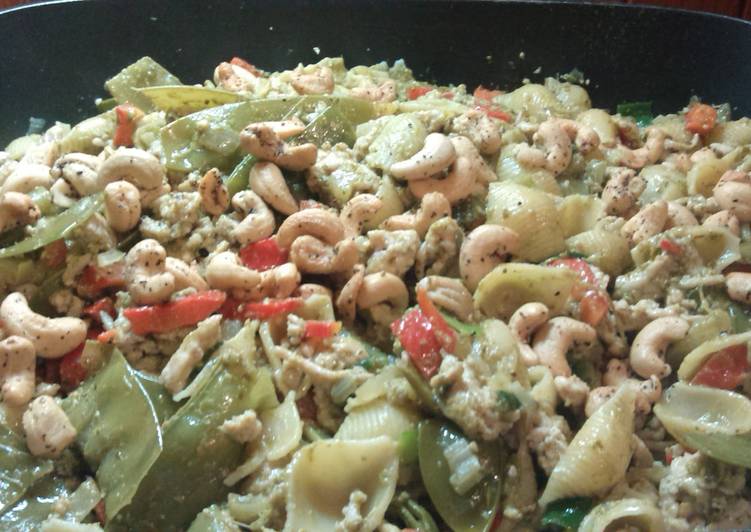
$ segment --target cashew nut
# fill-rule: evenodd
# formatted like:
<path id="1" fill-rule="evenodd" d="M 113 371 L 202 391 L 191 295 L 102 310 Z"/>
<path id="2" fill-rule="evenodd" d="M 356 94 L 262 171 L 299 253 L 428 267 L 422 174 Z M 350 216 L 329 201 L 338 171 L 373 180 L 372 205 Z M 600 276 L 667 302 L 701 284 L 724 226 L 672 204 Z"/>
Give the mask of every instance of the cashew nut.
<path id="1" fill-rule="evenodd" d="M 350 199 L 343 207 L 339 217 L 344 228 L 346 238 L 354 238 L 360 235 L 364 225 L 368 221 L 380 210 L 383 204 L 381 200 L 376 196 L 372 194 L 358 194 Z"/>
<path id="2" fill-rule="evenodd" d="M 469 138 L 483 155 L 492 155 L 496 153 L 500 150 L 502 142 L 498 122 L 492 119 L 484 111 L 477 109 L 471 109 L 454 118 L 452 122 L 452 128 L 453 132 L 466 136 Z"/>
<path id="3" fill-rule="evenodd" d="M 299 271 L 295 264 L 290 262 L 275 267 L 260 273 L 260 282 L 249 296 L 253 300 L 269 297 L 276 298 L 284 298 L 289 296 L 297 289 L 301 279 Z"/>
<path id="4" fill-rule="evenodd" d="M 75 440 L 77 433 L 64 411 L 53 398 L 46 395 L 42 395 L 33 400 L 29 405 L 22 418 L 23 427 L 26 434 L 27 447 L 34 456 L 55 457 L 59 456 L 65 448 Z"/>
<path id="5" fill-rule="evenodd" d="M 736 170 L 729 170 L 723 174 L 713 189 L 713 196 L 722 209 L 727 210 L 736 215 L 740 222 L 747 222 L 751 221 L 751 176 L 749 173 Z"/>
<path id="6" fill-rule="evenodd" d="M 365 267 L 359 264 L 354 266 L 353 270 L 353 274 L 341 290 L 335 301 L 337 313 L 340 318 L 346 323 L 351 323 L 355 320 L 356 310 L 357 296 L 362 286 L 365 275 Z"/>
<path id="7" fill-rule="evenodd" d="M 535 302 L 529 302 L 519 307 L 512 315 L 508 323 L 510 331 L 518 341 L 521 357 L 526 366 L 529 367 L 539 364 L 538 356 L 529 344 L 529 339 L 532 334 L 549 319 L 549 309 L 543 303 Z"/>
<path id="8" fill-rule="evenodd" d="M 101 164 L 101 159 L 96 156 L 83 153 L 68 153 L 59 158 L 54 164 L 50 172 L 51 177 L 55 179 L 62 179 L 75 191 L 76 197 L 80 197 L 90 195 L 101 189 L 99 185 L 98 176 L 98 171 Z"/>
<path id="9" fill-rule="evenodd" d="M 312 296 L 317 295 L 326 296 L 329 300 L 333 297 L 331 289 L 322 285 L 315 283 L 306 283 L 298 286 L 296 290 L 292 292 L 303 299 L 306 299 Z"/>
<path id="10" fill-rule="evenodd" d="M 396 85 L 395 81 L 391 80 L 387 80 L 378 86 L 356 87 L 351 89 L 350 93 L 353 97 L 363 99 L 374 102 L 391 102 L 395 100 L 397 96 Z"/>
<path id="11" fill-rule="evenodd" d="M 629 367 L 628 361 L 619 359 L 610 359 L 602 378 L 603 385 L 617 387 L 629 377 L 630 368 Z"/>
<path id="12" fill-rule="evenodd" d="M 54 205 L 64 208 L 67 208 L 71 206 L 75 203 L 78 196 L 74 189 L 63 179 L 57 179 L 49 189 L 52 195 L 52 201 Z"/>
<path id="13" fill-rule="evenodd" d="M 516 157 L 519 162 L 526 165 L 536 167 L 543 167 L 555 175 L 561 174 L 569 165 L 573 154 L 571 143 L 574 140 L 580 152 L 586 154 L 599 146 L 600 139 L 596 132 L 591 127 L 569 119 L 551 118 L 542 123 L 533 137 L 533 141 L 537 144 L 542 144 L 544 150 L 524 144 L 519 145 L 516 152 Z"/>
<path id="14" fill-rule="evenodd" d="M 3 402 L 13 406 L 22 406 L 28 403 L 33 397 L 35 386 L 36 353 L 32 342 L 22 336 L 10 336 L 0 342 L 0 382 Z"/>
<path id="15" fill-rule="evenodd" d="M 493 179 L 495 174 L 489 168 L 471 141 L 465 137 L 458 136 L 450 138 L 456 153 L 456 158 L 453 163 L 448 169 L 445 177 L 433 177 L 408 181 L 409 189 L 415 197 L 420 198 L 431 192 L 441 192 L 452 205 L 480 190 L 485 183 Z"/>
<path id="16" fill-rule="evenodd" d="M 439 192 L 429 192 L 422 197 L 420 206 L 416 213 L 407 213 L 391 216 L 383 222 L 383 227 L 389 231 L 398 230 L 414 229 L 422 239 L 424 237 L 432 223 L 441 218 L 451 216 L 451 205 L 444 195 Z"/>
<path id="17" fill-rule="evenodd" d="M 21 227 L 32 224 L 38 220 L 40 216 L 40 211 L 29 196 L 23 193 L 17 192 L 8 192 L 4 193 L 0 193 L 0 233 L 16 227 Z"/>
<path id="18" fill-rule="evenodd" d="M 359 251 L 354 239 L 345 239 L 340 241 L 332 246 L 325 242 L 311 235 L 302 235 L 295 239 L 290 249 L 290 258 L 300 271 L 306 273 L 323 274 L 343 272 L 350 270 L 359 260 Z"/>
<path id="19" fill-rule="evenodd" d="M 668 219 L 668 203 L 664 200 L 658 200 L 644 207 L 624 224 L 621 229 L 621 234 L 629 240 L 631 244 L 636 244 L 653 236 L 663 231 Z"/>
<path id="20" fill-rule="evenodd" d="M 636 149 L 630 149 L 623 146 L 619 147 L 619 153 L 620 163 L 633 169 L 640 169 L 659 160 L 663 155 L 666 136 L 663 130 L 655 127 L 651 127 L 647 129 L 647 137 L 643 146 Z"/>
<path id="21" fill-rule="evenodd" d="M 99 167 L 98 177 L 99 189 L 103 188 L 108 184 L 114 181 L 124 180 L 134 185 L 141 191 L 151 191 L 161 187 L 165 177 L 165 172 L 158 158 L 149 152 L 140 149 L 120 147 Z"/>
<path id="22" fill-rule="evenodd" d="M 380 304 L 386 303 L 395 309 L 404 310 L 408 303 L 409 297 L 407 289 L 402 279 L 395 275 L 385 272 L 371 274 L 365 275 L 362 281 L 362 285 L 357 295 L 357 307 L 363 309 L 368 309 Z"/>
<path id="23" fill-rule="evenodd" d="M 240 142 L 243 149 L 259 159 L 273 162 L 280 167 L 295 171 L 301 171 L 314 165 L 317 158 L 317 148 L 315 144 L 309 143 L 293 146 L 287 144 L 282 139 L 268 123 L 252 123 L 244 128 L 240 135 Z"/>
<path id="24" fill-rule="evenodd" d="M 232 199 L 232 204 L 235 209 L 244 216 L 241 222 L 231 230 L 232 237 L 236 239 L 242 246 L 268 237 L 272 235 L 276 224 L 273 213 L 259 196 L 255 192 L 248 190 L 244 190 L 234 195 Z"/>
<path id="25" fill-rule="evenodd" d="M 334 81 L 333 72 L 329 67 L 322 66 L 317 68 L 311 73 L 305 73 L 302 67 L 299 67 L 292 72 L 291 77 L 291 86 L 300 94 L 328 94 L 332 92 L 334 87 Z"/>
<path id="26" fill-rule="evenodd" d="M 250 171 L 249 180 L 249 187 L 256 193 L 268 204 L 276 210 L 286 215 L 291 215 L 299 210 L 297 202 L 292 195 L 290 191 L 279 167 L 273 163 L 269 162 L 257 162 Z"/>
<path id="27" fill-rule="evenodd" d="M 249 299 L 252 295 L 261 281 L 261 273 L 244 266 L 239 258 L 235 253 L 228 251 L 217 254 L 211 258 L 206 268 L 206 279 L 209 285 L 213 288 L 227 291 L 231 291 L 232 296 L 239 299 Z"/>
<path id="28" fill-rule="evenodd" d="M 134 303 L 140 305 L 145 305 L 165 302 L 175 290 L 175 276 L 166 270 L 166 251 L 160 243 L 153 239 L 147 239 L 139 242 L 128 252 L 125 259 L 126 269 L 126 280 L 128 287 L 128 291 Z"/>
<path id="29" fill-rule="evenodd" d="M 42 164 L 21 162 L 17 164 L 9 176 L 4 181 L 0 187 L 0 194 L 11 192 L 16 192 L 27 193 L 38 187 L 49 189 L 52 183 L 49 166 Z"/>
<path id="30" fill-rule="evenodd" d="M 293 117 L 288 119 L 279 121 L 270 121 L 258 122 L 255 124 L 262 126 L 271 128 L 280 139 L 285 140 L 289 138 L 300 134 L 305 131 L 305 124 L 298 117 Z"/>
<path id="31" fill-rule="evenodd" d="M 194 288 L 198 291 L 203 291 L 208 290 L 208 285 L 196 270 L 181 260 L 173 257 L 167 257 L 165 261 L 165 271 L 173 275 L 174 279 L 174 290 L 177 291 L 187 288 Z"/>
<path id="32" fill-rule="evenodd" d="M 663 231 L 674 227 L 689 226 L 693 226 L 698 225 L 698 221 L 691 211 L 686 207 L 674 201 L 667 201 L 667 219 Z"/>
<path id="33" fill-rule="evenodd" d="M 519 238 L 516 232 L 509 228 L 500 225 L 484 224 L 474 229 L 465 239 L 460 249 L 459 265 L 461 278 L 470 290 L 474 290 L 484 276 L 494 268 L 506 260 L 509 254 L 514 252 L 518 248 Z"/>
<path id="34" fill-rule="evenodd" d="M 740 222 L 737 216 L 728 210 L 722 210 L 707 217 L 702 224 L 703 226 L 712 227 L 721 227 L 726 229 L 736 236 L 740 236 Z"/>
<path id="35" fill-rule="evenodd" d="M 728 294 L 730 298 L 736 301 L 744 303 L 751 303 L 751 273 L 745 272 L 731 272 L 725 276 L 725 280 Z"/>
<path id="36" fill-rule="evenodd" d="M 303 235 L 313 236 L 328 244 L 333 245 L 345 238 L 345 231 L 344 226 L 338 216 L 329 210 L 316 208 L 302 210 L 287 217 L 280 226 L 276 236 L 278 245 L 282 248 L 290 248 L 294 240 Z"/>
<path id="37" fill-rule="evenodd" d="M 224 212 L 229 205 L 229 196 L 227 188 L 222 181 L 218 168 L 212 168 L 205 173 L 198 182 L 198 191 L 201 197 L 202 205 L 204 211 L 213 216 L 217 216 Z"/>
<path id="38" fill-rule="evenodd" d="M 473 316 L 474 306 L 472 295 L 462 283 L 461 281 L 455 278 L 433 275 L 424 278 L 419 281 L 416 286 L 419 289 L 425 289 L 428 296 L 434 304 L 450 312 L 462 321 L 471 321 Z"/>
<path id="39" fill-rule="evenodd" d="M 416 180 L 429 178 L 449 167 L 456 159 L 457 155 L 454 145 L 449 137 L 441 133 L 430 133 L 425 139 L 423 148 L 407 160 L 402 161 L 392 164 L 390 168 L 390 175 L 407 180 Z"/>
<path id="40" fill-rule="evenodd" d="M 602 195 L 605 211 L 608 214 L 626 217 L 631 215 L 639 197 L 645 188 L 645 183 L 643 179 L 637 176 L 634 170 L 627 168 L 617 167 L 610 170 L 610 177 L 603 190 Z"/>
<path id="41" fill-rule="evenodd" d="M 85 322 L 77 318 L 69 317 L 49 318 L 34 312 L 29 308 L 26 298 L 20 292 L 14 292 L 7 296 L 0 306 L 0 318 L 7 333 L 23 337 L 31 341 L 38 356 L 45 358 L 58 358 L 66 354 L 82 343 L 86 339 L 87 326 Z"/>
<path id="42" fill-rule="evenodd" d="M 587 324 L 568 317 L 555 317 L 541 326 L 534 335 L 532 346 L 541 363 L 549 368 L 554 376 L 571 376 L 571 369 L 566 358 L 566 353 L 577 343 L 590 344 L 596 340 L 597 335 L 595 329 Z"/>
<path id="43" fill-rule="evenodd" d="M 222 62 L 215 68 L 213 78 L 215 84 L 219 87 L 232 92 L 252 92 L 258 84 L 258 78 L 245 68 L 226 62 Z"/>
<path id="44" fill-rule="evenodd" d="M 126 181 L 120 180 L 107 184 L 104 190 L 104 210 L 106 219 L 111 228 L 118 232 L 125 232 L 130 230 L 137 226 L 140 220 L 141 212 L 140 192 L 136 186 Z"/>
<path id="45" fill-rule="evenodd" d="M 671 341 L 679 340 L 685 337 L 689 329 L 689 325 L 686 320 L 676 317 L 663 317 L 654 320 L 647 324 L 636 336 L 632 344 L 629 357 L 631 367 L 635 373 L 645 379 L 654 375 L 662 379 L 670 374 L 672 368 L 663 360 L 664 352 Z"/>
<path id="46" fill-rule="evenodd" d="M 568 407 L 579 409 L 587 401 L 590 390 L 589 385 L 576 375 L 568 376 L 555 376 L 553 381 L 558 397 L 563 400 L 564 404 Z"/>

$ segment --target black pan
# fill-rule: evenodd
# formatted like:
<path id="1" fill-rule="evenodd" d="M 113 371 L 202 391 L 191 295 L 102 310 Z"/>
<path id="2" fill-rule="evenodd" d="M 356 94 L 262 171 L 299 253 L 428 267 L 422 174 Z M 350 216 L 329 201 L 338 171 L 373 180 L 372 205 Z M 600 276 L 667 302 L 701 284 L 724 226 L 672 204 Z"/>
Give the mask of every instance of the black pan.
<path id="1" fill-rule="evenodd" d="M 314 62 L 320 56 L 343 55 L 349 65 L 404 58 L 418 76 L 440 82 L 463 82 L 508 88 L 518 86 L 524 78 L 535 80 L 578 67 L 592 82 L 589 88 L 595 105 L 608 108 L 623 100 L 652 100 L 657 111 L 666 112 L 680 108 L 695 94 L 712 103 L 731 102 L 735 113 L 751 116 L 751 23 L 720 16 L 648 7 L 556 2 L 439 2 L 383 0 L 87 0 L 58 2 L 9 10 L 0 14 L 0 146 L 26 131 L 29 115 L 72 122 L 94 113 L 93 99 L 103 94 L 102 81 L 142 55 L 151 55 L 186 82 L 198 82 L 210 76 L 216 63 L 237 54 L 266 69 L 288 68 L 299 62 Z"/>

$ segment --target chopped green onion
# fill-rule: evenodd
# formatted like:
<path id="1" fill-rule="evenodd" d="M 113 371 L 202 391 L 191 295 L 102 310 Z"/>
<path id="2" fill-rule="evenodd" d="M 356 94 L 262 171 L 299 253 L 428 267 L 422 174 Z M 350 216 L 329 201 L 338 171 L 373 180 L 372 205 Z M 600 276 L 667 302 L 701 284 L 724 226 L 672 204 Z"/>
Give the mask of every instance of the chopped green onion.
<path id="1" fill-rule="evenodd" d="M 505 411 L 510 411 L 517 410 L 521 408 L 522 404 L 515 394 L 500 389 L 497 393 L 498 404 L 501 409 Z"/>
<path id="2" fill-rule="evenodd" d="M 643 101 L 641 102 L 625 102 L 617 105 L 617 113 L 626 116 L 634 117 L 639 127 L 644 127 L 650 124 L 654 118 L 652 112 L 652 101 Z"/>
<path id="3" fill-rule="evenodd" d="M 573 497 L 558 500 L 553 502 L 548 505 L 542 518 L 541 523 L 543 526 L 552 525 L 558 526 L 566 530 L 576 530 L 581 522 L 589 512 L 593 506 L 593 499 L 585 497 Z"/>

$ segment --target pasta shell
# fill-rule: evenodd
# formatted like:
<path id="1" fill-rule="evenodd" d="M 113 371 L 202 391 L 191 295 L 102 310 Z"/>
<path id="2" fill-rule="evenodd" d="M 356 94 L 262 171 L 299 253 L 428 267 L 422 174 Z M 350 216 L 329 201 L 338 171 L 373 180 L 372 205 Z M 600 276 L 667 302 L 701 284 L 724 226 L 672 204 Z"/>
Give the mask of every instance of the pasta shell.
<path id="1" fill-rule="evenodd" d="M 619 500 L 604 502 L 592 509 L 579 526 L 579 532 L 599 532 L 609 530 L 610 525 L 615 525 L 613 530 L 637 529 L 652 532 L 664 532 L 665 526 L 660 511 L 651 501 L 633 498 L 627 498 Z"/>
<path id="2" fill-rule="evenodd" d="M 617 393 L 587 420 L 576 435 L 553 470 L 540 500 L 542 506 L 561 498 L 576 496 L 591 496 L 599 494 L 619 482 L 624 476 L 631 458 L 631 438 L 634 432 L 635 392 L 633 388 L 628 386 L 621 386 Z"/>
<path id="3" fill-rule="evenodd" d="M 678 376 L 681 381 L 690 381 L 702 367 L 709 357 L 715 353 L 725 348 L 740 345 L 748 346 L 751 341 L 751 332 L 716 338 L 703 343 L 686 355 L 681 364 L 678 370 Z"/>
<path id="4" fill-rule="evenodd" d="M 334 438 L 358 440 L 374 438 L 380 436 L 387 436 L 394 441 L 398 441 L 400 434 L 412 428 L 420 417 L 412 411 L 402 407 L 394 405 L 382 397 L 365 405 L 352 410 L 344 420 Z"/>
<path id="5" fill-rule="evenodd" d="M 282 404 L 261 414 L 261 419 L 263 426 L 262 442 L 266 450 L 266 456 L 271 461 L 277 460 L 286 456 L 297 448 L 302 438 L 303 426 L 295 401 L 295 392 L 289 392 Z"/>
<path id="6" fill-rule="evenodd" d="M 360 531 L 370 532 L 380 525 L 395 491 L 399 463 L 396 443 L 386 437 L 364 440 L 321 440 L 305 446 L 296 453 L 290 465 L 287 517 L 284 532 L 334 530 L 337 522 L 343 520 L 343 509 L 348 503 L 351 492 L 361 490 L 367 497 L 360 510 L 364 519 Z"/>

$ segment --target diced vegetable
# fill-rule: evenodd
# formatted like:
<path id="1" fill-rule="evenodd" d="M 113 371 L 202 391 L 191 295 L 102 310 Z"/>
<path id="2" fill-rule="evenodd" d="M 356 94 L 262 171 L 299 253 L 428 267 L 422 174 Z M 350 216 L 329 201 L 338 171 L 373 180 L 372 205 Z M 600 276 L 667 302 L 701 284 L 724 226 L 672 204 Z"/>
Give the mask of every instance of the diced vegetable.
<path id="1" fill-rule="evenodd" d="M 472 323 L 466 323 L 461 321 L 449 314 L 441 311 L 442 316 L 448 325 L 458 333 L 462 335 L 470 336 L 478 334 L 482 331 L 482 327 L 480 324 Z"/>
<path id="2" fill-rule="evenodd" d="M 397 495 L 393 498 L 388 510 L 388 514 L 393 514 L 397 518 L 401 520 L 408 528 L 402 529 L 402 532 L 406 532 L 410 531 L 417 532 L 439 532 L 439 528 L 429 511 L 412 498 L 405 492 Z"/>
<path id="3" fill-rule="evenodd" d="M 652 108 L 652 101 L 643 101 L 641 102 L 625 102 L 617 105 L 616 112 L 623 116 L 628 116 L 634 118 L 639 126 L 640 127 L 645 127 L 651 123 L 653 119 Z"/>
<path id="4" fill-rule="evenodd" d="M 0 529 L 15 532 L 38 532 L 42 524 L 54 510 L 55 506 L 61 498 L 70 496 L 71 494 L 63 478 L 56 476 L 48 476 L 35 483 L 31 489 L 26 493 L 25 497 L 0 515 Z"/>
<path id="5" fill-rule="evenodd" d="M 710 356 L 692 379 L 690 383 L 728 390 L 733 390 L 741 384 L 749 370 L 748 347 L 745 343 L 725 348 Z"/>
<path id="6" fill-rule="evenodd" d="M 440 352 L 441 344 L 434 332 L 434 327 L 430 320 L 423 314 L 419 308 L 412 308 L 400 319 L 391 324 L 392 334 L 397 338 L 408 355 L 413 364 L 424 378 L 428 380 L 438 372 L 442 359 Z"/>
<path id="7" fill-rule="evenodd" d="M 49 244 L 44 247 L 40 256 L 40 259 L 46 268 L 51 269 L 55 269 L 61 266 L 65 263 L 67 255 L 67 248 L 64 239 L 59 239 Z"/>
<path id="8" fill-rule="evenodd" d="M 148 98 L 155 108 L 173 115 L 182 116 L 198 111 L 231 103 L 241 102 L 245 99 L 240 94 L 219 89 L 201 86 L 169 85 L 167 86 L 158 86 L 139 88 L 138 92 Z"/>
<path id="9" fill-rule="evenodd" d="M 147 56 L 126 67 L 105 83 L 105 87 L 119 104 L 129 102 L 146 111 L 154 110 L 150 99 L 141 94 L 137 89 L 154 86 L 173 85 L 181 85 L 180 80 L 151 58 Z"/>
<path id="10" fill-rule="evenodd" d="M 19 500 L 38 480 L 52 472 L 53 466 L 52 461 L 32 456 L 28 451 L 25 440 L 4 424 L 0 422 L 0 447 L 2 451 L 0 455 L 0 515 Z"/>
<path id="11" fill-rule="evenodd" d="M 204 319 L 219 309 L 225 301 L 226 293 L 216 290 L 210 290 L 189 295 L 174 301 L 163 304 L 127 308 L 123 310 L 123 315 L 130 321 L 133 332 L 140 335 L 168 332 L 178 328 L 193 325 Z"/>
<path id="12" fill-rule="evenodd" d="M 101 322 L 101 318 L 100 314 L 103 312 L 111 317 L 114 317 L 116 313 L 112 299 L 108 297 L 104 297 L 83 308 L 82 315 L 88 316 L 96 321 Z"/>
<path id="13" fill-rule="evenodd" d="M 234 168 L 225 181 L 229 196 L 232 197 L 239 192 L 248 188 L 249 180 L 249 172 L 257 160 L 253 155 L 246 155 Z"/>
<path id="14" fill-rule="evenodd" d="M 323 339 L 330 338 L 336 335 L 341 328 L 341 322 L 335 321 L 313 320 L 308 320 L 305 322 L 303 338 L 306 339 Z"/>
<path id="15" fill-rule="evenodd" d="M 446 321 L 428 296 L 427 291 L 423 288 L 417 288 L 417 299 L 420 310 L 432 325 L 433 332 L 443 349 L 450 353 L 454 352 L 456 345 L 456 334 L 449 326 Z"/>
<path id="16" fill-rule="evenodd" d="M 251 243 L 241 248 L 238 254 L 243 264 L 248 268 L 259 271 L 264 271 L 283 264 L 287 262 L 288 258 L 288 251 L 279 247 L 275 237 L 271 237 L 255 242 Z"/>
<path id="17" fill-rule="evenodd" d="M 751 341 L 751 331 L 746 333 L 715 337 L 709 339 L 698 346 L 685 356 L 681 363 L 677 373 L 680 380 L 684 382 L 692 382 L 700 371 L 715 354 L 722 352 L 728 349 L 732 351 L 747 350 L 748 346 Z"/>
<path id="18" fill-rule="evenodd" d="M 515 394 L 500 389 L 497 393 L 498 400 L 498 404 L 501 409 L 507 411 L 511 411 L 520 409 L 522 405 L 520 401 Z"/>
<path id="19" fill-rule="evenodd" d="M 425 487 L 436 510 L 449 527 L 455 532 L 476 531 L 487 531 L 493 522 L 502 490 L 502 474 L 501 451 L 495 443 L 478 443 L 480 460 L 485 464 L 483 479 L 464 495 L 457 494 L 450 482 L 451 471 L 445 456 L 446 448 L 464 437 L 458 429 L 449 423 L 435 420 L 427 420 L 420 423 L 418 431 L 418 452 L 420 469 Z"/>
<path id="20" fill-rule="evenodd" d="M 292 312 L 299 308 L 302 303 L 302 299 L 298 298 L 288 298 L 284 299 L 272 299 L 261 302 L 252 302 L 243 304 L 242 317 L 265 320 L 278 315 Z"/>
<path id="21" fill-rule="evenodd" d="M 74 390 L 85 380 L 88 375 L 86 368 L 81 363 L 81 358 L 84 348 L 84 344 L 81 345 L 65 355 L 60 360 L 59 370 L 60 372 L 60 383 L 63 389 L 67 391 Z"/>
<path id="22" fill-rule="evenodd" d="M 497 90 L 491 90 L 480 85 L 473 91 L 473 96 L 476 102 L 481 103 L 486 103 L 492 101 L 492 99 L 503 94 L 503 91 Z"/>
<path id="23" fill-rule="evenodd" d="M 217 505 L 211 505 L 200 512 L 190 526 L 187 532 L 240 532 L 240 528 L 234 520 L 227 510 Z"/>
<path id="24" fill-rule="evenodd" d="M 135 374 L 119 351 L 114 350 L 107 365 L 92 379 L 83 384 L 63 401 L 63 408 L 77 431 L 77 443 L 90 467 L 95 470 L 98 483 L 105 494 L 105 506 L 108 519 L 112 519 L 124 507 L 128 505 L 143 479 L 162 450 L 162 434 L 158 418 L 150 400 Z"/>
<path id="25" fill-rule="evenodd" d="M 542 517 L 541 525 L 546 526 L 554 525 L 570 531 L 577 530 L 580 524 L 592 508 L 594 504 L 593 499 L 586 497 L 571 497 L 573 498 L 560 499 L 549 504 L 546 508 L 545 512 Z"/>
<path id="26" fill-rule="evenodd" d="M 690 107 L 685 116 L 685 126 L 686 130 L 692 133 L 704 135 L 708 134 L 715 126 L 717 119 L 717 112 L 711 105 L 697 103 Z"/>
<path id="27" fill-rule="evenodd" d="M 406 89 L 406 95 L 409 100 L 414 100 L 434 90 L 433 87 L 427 86 L 413 86 Z"/>
<path id="28" fill-rule="evenodd" d="M 126 285 L 123 268 L 99 268 L 93 265 L 89 264 L 84 269 L 78 280 L 82 288 L 85 292 L 94 296 L 109 288 L 122 288 Z"/>
<path id="29" fill-rule="evenodd" d="M 410 464 L 415 463 L 418 459 L 418 437 L 416 428 L 402 432 L 399 438 L 398 445 L 399 454 L 401 463 L 406 464 Z"/>
<path id="30" fill-rule="evenodd" d="M 41 248 L 53 242 L 66 237 L 75 229 L 84 223 L 96 212 L 101 208 L 103 200 L 101 193 L 90 196 L 84 197 L 69 208 L 58 215 L 44 218 L 38 222 L 32 235 L 19 242 L 0 250 L 0 259 L 19 256 Z"/>
<path id="31" fill-rule="evenodd" d="M 117 124 L 114 132 L 113 141 L 114 146 L 118 147 L 120 146 L 129 147 L 133 146 L 134 141 L 133 136 L 137 123 L 144 114 L 140 109 L 129 103 L 125 103 L 115 107 L 116 120 Z"/>

